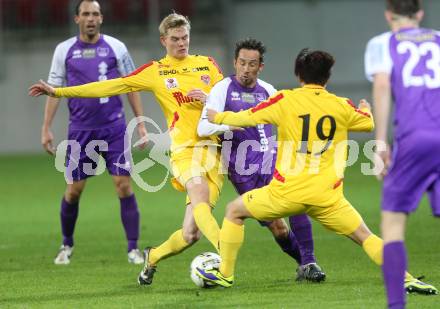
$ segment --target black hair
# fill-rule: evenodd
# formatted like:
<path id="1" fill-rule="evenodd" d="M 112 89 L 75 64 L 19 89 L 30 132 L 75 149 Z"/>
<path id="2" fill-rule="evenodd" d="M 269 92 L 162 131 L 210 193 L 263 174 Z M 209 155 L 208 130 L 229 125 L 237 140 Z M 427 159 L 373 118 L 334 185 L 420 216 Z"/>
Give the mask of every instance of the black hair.
<path id="1" fill-rule="evenodd" d="M 237 60 L 239 53 L 241 49 L 255 50 L 259 52 L 260 56 L 259 61 L 261 62 L 259 63 L 264 63 L 264 53 L 266 52 L 266 48 L 263 43 L 252 38 L 246 38 L 246 39 L 239 41 L 236 43 L 235 52 L 235 60 Z"/>
<path id="2" fill-rule="evenodd" d="M 99 2 L 96 0 L 79 0 L 76 5 L 75 8 L 75 13 L 78 17 L 80 13 L 80 7 L 83 2 Z"/>
<path id="3" fill-rule="evenodd" d="M 307 48 L 301 50 L 296 59 L 294 71 L 296 76 L 300 78 L 300 80 L 307 84 L 312 84 L 325 85 L 330 77 L 331 73 L 331 69 L 335 62 L 333 56 L 326 52 L 317 50 L 316 51 L 312 51 Z"/>
<path id="4" fill-rule="evenodd" d="M 412 18 L 421 8 L 421 0 L 387 0 L 386 3 L 386 9 L 396 14 Z"/>

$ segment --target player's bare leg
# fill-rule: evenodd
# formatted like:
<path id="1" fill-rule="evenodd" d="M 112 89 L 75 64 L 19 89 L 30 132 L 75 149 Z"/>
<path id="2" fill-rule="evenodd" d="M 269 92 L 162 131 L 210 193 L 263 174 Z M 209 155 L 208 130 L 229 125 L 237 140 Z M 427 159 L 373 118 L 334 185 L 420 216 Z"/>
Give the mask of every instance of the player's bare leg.
<path id="1" fill-rule="evenodd" d="M 139 233 L 140 217 L 137 202 L 131 186 L 131 178 L 128 176 L 119 176 L 116 175 L 112 176 L 116 191 L 120 201 L 120 214 L 126 237 L 128 246 L 127 247 L 128 263 L 141 264 L 145 261 L 142 254 L 138 249 L 137 242 L 139 238 Z"/>
<path id="2" fill-rule="evenodd" d="M 156 248 L 150 247 L 145 248 L 144 252 L 145 262 L 144 267 L 138 278 L 138 283 L 141 285 L 149 285 L 152 283 L 156 268 L 158 262 L 162 260 L 180 253 L 189 247 L 200 239 L 201 234 L 195 222 L 193 215 L 193 209 L 190 203 L 186 207 L 182 228 L 174 232 L 166 241 Z"/>
<path id="3" fill-rule="evenodd" d="M 216 220 L 212 214 L 212 208 L 209 203 L 209 199 L 210 193 L 207 179 L 204 177 L 194 177 L 187 181 L 185 185 L 187 193 L 191 202 L 191 206 L 193 210 L 193 215 L 196 223 L 198 227 L 202 233 L 213 245 L 218 250 L 219 233 L 220 229 L 218 224 Z"/>
<path id="4" fill-rule="evenodd" d="M 74 242 L 73 237 L 75 227 L 79 209 L 79 201 L 82 193 L 86 184 L 86 180 L 82 180 L 80 181 L 75 181 L 67 185 L 61 204 L 60 217 L 61 221 L 61 225 L 63 237 L 63 242 L 57 255 L 54 260 L 54 263 L 58 265 L 66 265 L 70 263 L 70 259 L 72 255 Z"/>

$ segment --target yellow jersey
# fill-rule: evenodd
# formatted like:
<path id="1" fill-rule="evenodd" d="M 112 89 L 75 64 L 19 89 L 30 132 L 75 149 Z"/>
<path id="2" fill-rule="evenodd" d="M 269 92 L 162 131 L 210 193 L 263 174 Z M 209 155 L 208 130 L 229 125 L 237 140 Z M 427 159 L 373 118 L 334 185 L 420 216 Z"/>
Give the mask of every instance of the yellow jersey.
<path id="1" fill-rule="evenodd" d="M 191 90 L 197 88 L 208 94 L 214 84 L 223 79 L 222 72 L 212 57 L 190 55 L 181 60 L 168 56 L 158 61 L 153 61 L 142 66 L 129 75 L 124 77 L 77 86 L 55 88 L 55 97 L 106 97 L 124 93 L 139 91 L 149 91 L 153 92 L 164 113 L 169 128 L 171 139 L 171 151 L 184 147 L 194 147 L 218 141 L 216 137 L 198 137 L 197 128 L 203 107 L 203 103 L 188 97 L 187 93 Z"/>
<path id="2" fill-rule="evenodd" d="M 276 166 L 273 179 L 269 185 L 272 193 L 278 197 L 299 203 L 322 206 L 331 205 L 343 197 L 342 181 L 347 155 L 347 145 L 348 131 L 371 131 L 374 127 L 373 117 L 368 109 L 357 109 L 348 98 L 339 97 L 327 91 L 322 86 L 309 84 L 301 88 L 279 91 L 272 96 L 255 107 L 238 113 L 228 112 L 218 113 L 215 118 L 215 123 L 236 126 L 255 126 L 259 124 L 275 124 L 278 129 L 277 139 L 278 147 Z"/>

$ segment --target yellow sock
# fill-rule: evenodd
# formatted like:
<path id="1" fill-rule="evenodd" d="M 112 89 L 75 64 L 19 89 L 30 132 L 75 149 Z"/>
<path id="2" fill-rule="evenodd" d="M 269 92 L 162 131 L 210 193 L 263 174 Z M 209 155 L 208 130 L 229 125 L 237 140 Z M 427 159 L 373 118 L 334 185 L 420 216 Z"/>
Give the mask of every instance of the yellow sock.
<path id="1" fill-rule="evenodd" d="M 383 240 L 372 233 L 362 244 L 362 246 L 364 250 L 373 262 L 380 266 L 381 265 L 383 264 Z"/>
<path id="2" fill-rule="evenodd" d="M 190 246 L 183 238 L 182 228 L 172 234 L 166 241 L 156 248 L 154 248 L 150 251 L 149 258 L 149 262 L 152 266 L 156 264 L 161 260 L 179 253 Z"/>
<path id="3" fill-rule="evenodd" d="M 206 238 L 212 243 L 214 247 L 218 250 L 219 236 L 220 229 L 218 224 L 211 211 L 211 207 L 206 203 L 200 203 L 195 205 L 193 209 L 193 215 L 196 223 L 199 229 Z"/>
<path id="4" fill-rule="evenodd" d="M 372 260 L 378 265 L 381 266 L 383 263 L 383 240 L 372 233 L 363 243 L 362 246 L 364 250 L 370 258 Z M 407 272 L 405 272 L 405 281 L 409 281 L 415 278 L 412 275 Z"/>
<path id="5" fill-rule="evenodd" d="M 244 225 L 238 225 L 232 222 L 225 218 L 223 222 L 222 228 L 220 232 L 220 255 L 222 259 L 220 270 L 221 274 L 226 277 L 232 276 L 234 273 L 235 265 L 238 253 L 244 239 Z"/>

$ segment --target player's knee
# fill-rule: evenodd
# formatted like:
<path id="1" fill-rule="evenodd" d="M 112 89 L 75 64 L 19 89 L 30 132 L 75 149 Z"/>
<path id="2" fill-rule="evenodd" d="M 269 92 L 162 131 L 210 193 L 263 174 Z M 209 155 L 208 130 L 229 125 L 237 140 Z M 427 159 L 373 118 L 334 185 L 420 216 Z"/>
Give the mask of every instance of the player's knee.
<path id="1" fill-rule="evenodd" d="M 80 198 L 82 193 L 82 189 L 78 188 L 74 188 L 72 187 L 67 189 L 65 193 L 65 200 L 69 203 L 76 203 L 78 202 Z"/>
<path id="2" fill-rule="evenodd" d="M 361 245 L 372 233 L 365 224 L 363 221 L 358 228 L 351 234 L 349 236 L 352 240 Z"/>
<path id="3" fill-rule="evenodd" d="M 183 237 L 186 242 L 191 245 L 192 244 L 193 244 L 199 240 L 201 236 L 201 232 L 199 230 L 193 231 L 195 230 L 183 230 Z"/>
<path id="4" fill-rule="evenodd" d="M 269 229 L 272 233 L 275 238 L 287 238 L 289 234 L 289 229 L 285 223 L 281 220 L 274 220 L 268 227 Z"/>
<path id="5" fill-rule="evenodd" d="M 131 195 L 132 194 L 132 190 L 131 185 L 129 178 L 127 179 L 125 179 L 119 180 L 115 183 L 118 196 L 124 198 L 122 197 L 127 197 Z"/>
<path id="6" fill-rule="evenodd" d="M 241 218 L 243 217 L 243 215 L 240 209 L 239 204 L 235 201 L 233 201 L 229 203 L 226 208 L 226 212 L 225 216 L 230 220 Z"/>

